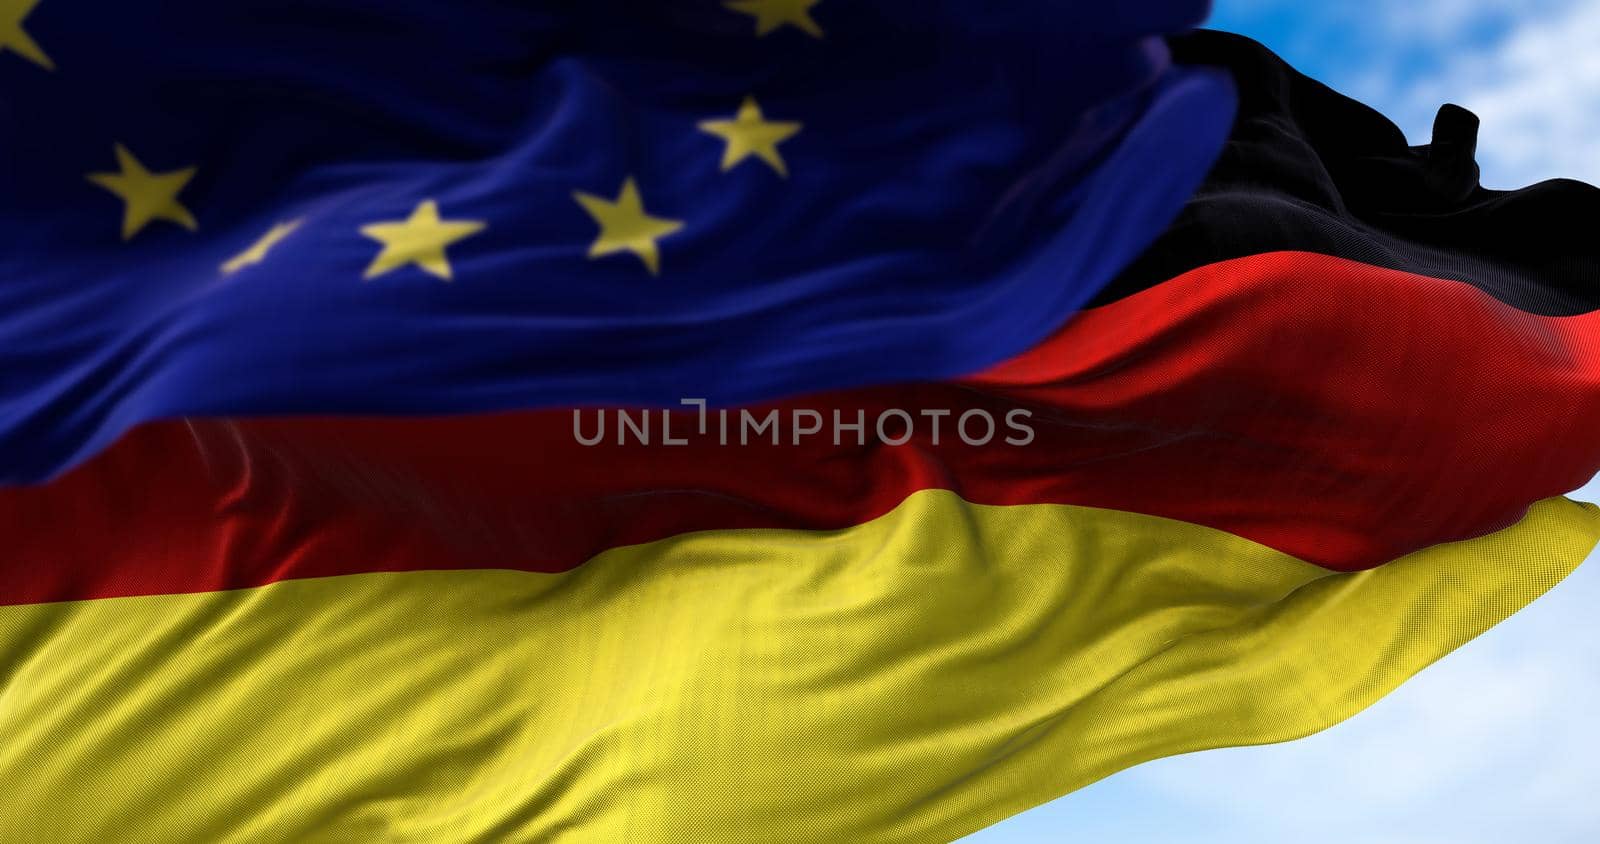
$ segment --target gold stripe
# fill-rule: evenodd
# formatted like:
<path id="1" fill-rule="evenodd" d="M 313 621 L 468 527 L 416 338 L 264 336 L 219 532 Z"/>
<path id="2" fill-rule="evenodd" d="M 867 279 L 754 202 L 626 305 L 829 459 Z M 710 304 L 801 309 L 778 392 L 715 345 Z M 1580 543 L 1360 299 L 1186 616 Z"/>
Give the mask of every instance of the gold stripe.
<path id="1" fill-rule="evenodd" d="M 572 572 L 552 576 L 493 570 L 367 574 L 283 583 L 235 592 L 127 598 L 0 608 L 4 685 L 0 693 L 0 840 L 68 842 L 271 841 L 934 841 L 954 838 L 1143 760 L 1197 749 L 1295 739 L 1349 717 L 1428 664 L 1544 593 L 1582 560 L 1600 535 L 1596 508 L 1557 498 L 1537 505 L 1522 523 L 1489 537 L 1427 550 L 1368 573 L 1333 574 L 1224 532 L 1153 517 L 1064 505 L 974 506 L 945 491 L 924 491 L 876 521 L 840 532 L 714 531 L 609 552 Z"/>

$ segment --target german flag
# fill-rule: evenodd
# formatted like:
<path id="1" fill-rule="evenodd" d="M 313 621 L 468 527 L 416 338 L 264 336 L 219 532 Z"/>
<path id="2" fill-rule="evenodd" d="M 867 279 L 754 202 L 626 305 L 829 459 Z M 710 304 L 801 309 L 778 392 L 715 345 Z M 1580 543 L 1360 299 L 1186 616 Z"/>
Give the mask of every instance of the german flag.
<path id="1" fill-rule="evenodd" d="M 1223 159 L 1175 226 L 1091 308 L 1029 351 L 963 380 L 830 392 L 744 409 L 544 411 L 429 419 L 303 418 L 174 421 L 141 426 L 106 452 L 44 487 L 0 491 L 0 730 L 0 839 L 76 841 L 932 841 L 952 839 L 1141 761 L 1203 748 L 1293 740 L 1343 720 L 1554 586 L 1600 542 L 1600 510 L 1559 497 L 1600 469 L 1600 332 L 1593 249 L 1572 220 L 1600 213 L 1600 190 L 1565 181 L 1502 194 L 1477 186 L 1469 115 L 1447 107 L 1434 144 L 1415 149 L 1381 116 L 1303 77 L 1248 40 L 1203 33 L 1175 45 L 1182 60 L 1231 70 L 1243 109 Z"/>

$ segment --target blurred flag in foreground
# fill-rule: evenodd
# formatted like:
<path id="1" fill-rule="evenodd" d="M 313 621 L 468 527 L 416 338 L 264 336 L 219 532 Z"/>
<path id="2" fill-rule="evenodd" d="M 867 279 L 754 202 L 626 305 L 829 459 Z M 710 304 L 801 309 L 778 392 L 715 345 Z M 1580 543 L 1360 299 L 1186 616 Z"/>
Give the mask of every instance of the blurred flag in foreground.
<path id="1" fill-rule="evenodd" d="M 1600 318 L 1582 281 L 1594 255 L 1565 215 L 1594 213 L 1600 192 L 1572 182 L 1490 194 L 1472 178 L 1470 119 L 1447 109 L 1438 143 L 1413 150 L 1383 118 L 1296 74 L 1252 42 L 1205 33 L 1180 43 L 1180 54 L 1236 73 L 1244 108 L 1221 163 L 1175 227 L 1092 307 L 1032 348 L 964 380 L 832 391 L 734 411 L 533 411 L 442 419 L 310 418 L 150 423 L 52 484 L 0 491 L 0 605 L 2 837 L 77 841 L 240 840 L 931 841 L 951 839 L 1148 758 L 1217 746 L 1295 739 L 1347 717 L 1558 583 L 1600 539 L 1597 509 L 1558 497 L 1600 467 Z"/>
<path id="2" fill-rule="evenodd" d="M 88 24 L 75 3 L 9 1 L 0 8 L 0 323 L 0 483 L 37 482 L 101 448 L 137 422 L 188 415 L 310 413 L 430 414 L 597 403 L 670 405 L 689 393 L 724 403 L 765 400 L 812 390 L 970 374 L 1037 343 L 1124 267 L 1172 219 L 1216 155 L 1232 115 L 1233 92 L 1221 73 L 1175 67 L 1160 37 L 1199 23 L 1206 0 L 1014 4 L 1005 12 L 947 0 L 570 0 L 540 3 L 205 0 L 97 5 Z"/>

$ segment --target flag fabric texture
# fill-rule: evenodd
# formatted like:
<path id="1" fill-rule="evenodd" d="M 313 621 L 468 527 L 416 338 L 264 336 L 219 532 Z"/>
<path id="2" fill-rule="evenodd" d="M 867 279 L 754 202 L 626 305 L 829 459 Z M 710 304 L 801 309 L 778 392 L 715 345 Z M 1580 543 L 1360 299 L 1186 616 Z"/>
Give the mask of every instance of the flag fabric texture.
<path id="1" fill-rule="evenodd" d="M 1600 191 L 1579 181 L 1556 179 L 1511 192 L 1481 188 L 1475 157 L 1478 118 L 1458 106 L 1440 108 L 1430 145 L 1413 149 L 1395 125 L 1370 108 L 1284 67 L 1280 60 L 1238 35 L 1203 31 L 1174 41 L 1179 60 L 1230 67 L 1238 80 L 1255 80 L 1241 89 L 1241 117 L 1217 165 L 1169 232 L 1096 300 L 1102 304 L 1200 265 L 1276 251 L 1315 253 L 1425 277 L 1467 283 L 1515 310 L 1546 316 L 1578 316 L 1600 309 L 1600 247 L 1591 222 L 1600 217 Z M 1326 276 L 1308 272 L 1308 287 Z"/>
<path id="2" fill-rule="evenodd" d="M 1588 299 L 1596 253 L 1565 215 L 1597 208 L 1600 190 L 1566 181 L 1500 194 L 1477 186 L 1466 113 L 1447 108 L 1435 144 L 1412 148 L 1384 118 L 1299 75 L 1252 41 L 1208 33 L 1177 40 L 1174 55 L 1233 77 L 1241 107 L 1220 162 L 1174 225 L 1084 311 L 1028 347 L 963 378 L 832 389 L 735 410 L 546 409 L 435 418 L 334 417 L 195 419 L 147 424 L 49 484 L 1 489 L 0 688 L 0 837 L 84 841 L 942 841 L 957 837 L 1146 759 L 1212 747 L 1289 740 L 1338 723 L 1554 586 L 1600 542 L 1600 509 L 1561 498 L 1600 468 L 1600 313 Z"/>
<path id="3" fill-rule="evenodd" d="M 1594 545 L 1600 521 L 1593 509 L 1559 499 L 1536 505 L 1517 526 L 1468 542 L 1434 547 L 1368 572 L 1337 574 L 1212 528 L 1127 512 L 1056 505 L 975 506 L 946 491 L 911 495 L 889 515 L 839 532 L 710 530 L 613 550 L 559 575 L 494 569 L 379 572 L 285 581 L 249 589 L 0 607 L 0 649 L 8 669 L 0 763 L 8 779 L 0 835 L 19 840 L 156 842 L 177 841 L 947 841 L 1145 759 L 1211 747 L 1292 739 L 1337 723 L 1552 586 Z M 149 566 L 181 565 L 200 552 L 176 534 L 167 554 L 140 548 Z M 365 556 L 406 553 L 399 541 L 369 547 Z"/>
<path id="4" fill-rule="evenodd" d="M 923 0 L 569 0 L 543 3 L 200 0 L 96 7 L 92 26 L 77 24 L 72 3 L 12 1 L 0 13 L 0 193 L 0 482 L 36 482 L 93 452 L 139 421 L 194 415 L 308 413 L 434 414 L 585 403 L 674 404 L 687 393 L 726 403 L 772 399 L 805 391 L 967 375 L 1036 344 L 1131 261 L 1170 221 L 1209 167 L 1227 132 L 1234 96 L 1223 73 L 1174 66 L 1160 37 L 1201 21 L 1206 0 L 1148 0 L 1110 5 L 1030 1 L 1005 12 Z"/>

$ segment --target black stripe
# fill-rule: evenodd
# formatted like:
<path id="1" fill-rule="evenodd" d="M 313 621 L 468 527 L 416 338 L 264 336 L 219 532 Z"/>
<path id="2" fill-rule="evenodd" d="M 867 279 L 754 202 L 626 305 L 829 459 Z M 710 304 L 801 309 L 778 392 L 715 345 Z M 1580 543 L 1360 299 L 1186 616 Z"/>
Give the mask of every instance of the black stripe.
<path id="1" fill-rule="evenodd" d="M 1478 119 L 1463 108 L 1447 104 L 1438 111 L 1432 144 L 1411 148 L 1399 128 L 1374 110 L 1299 73 L 1265 47 L 1239 35 L 1199 32 L 1172 40 L 1175 56 L 1184 63 L 1218 65 L 1231 71 L 1240 89 L 1240 114 L 1227 147 L 1202 187 L 1164 236 L 1097 298 L 1095 305 L 1113 301 L 1203 265 L 1265 252 L 1292 250 L 1322 253 L 1387 268 L 1470 283 L 1509 305 L 1540 315 L 1568 315 L 1600 309 L 1600 189 L 1572 180 L 1552 180 L 1512 192 L 1481 188 L 1475 159 Z"/>

